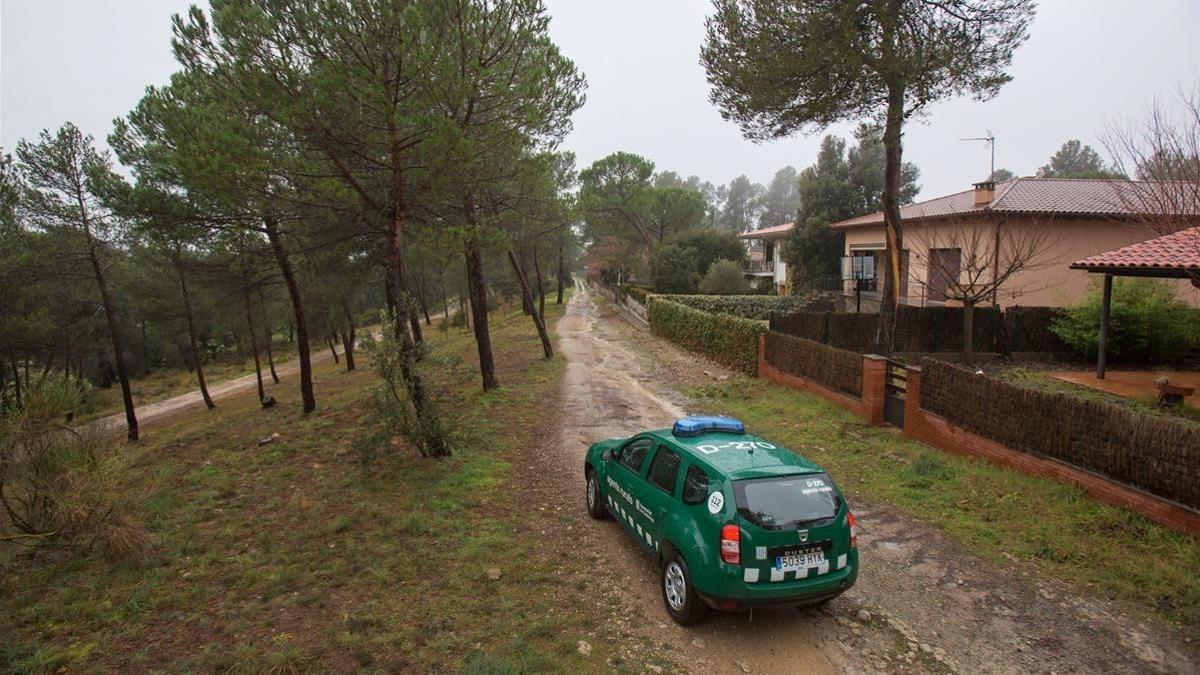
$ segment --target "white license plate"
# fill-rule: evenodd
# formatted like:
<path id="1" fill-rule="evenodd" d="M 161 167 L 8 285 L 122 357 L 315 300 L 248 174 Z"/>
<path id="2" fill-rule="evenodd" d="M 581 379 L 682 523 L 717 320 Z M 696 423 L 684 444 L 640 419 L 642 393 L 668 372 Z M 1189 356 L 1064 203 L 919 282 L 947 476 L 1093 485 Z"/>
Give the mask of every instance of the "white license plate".
<path id="1" fill-rule="evenodd" d="M 794 554 L 777 556 L 775 560 L 775 568 L 784 571 L 795 571 L 820 566 L 826 562 L 824 553 L 820 548 L 804 550 Z"/>

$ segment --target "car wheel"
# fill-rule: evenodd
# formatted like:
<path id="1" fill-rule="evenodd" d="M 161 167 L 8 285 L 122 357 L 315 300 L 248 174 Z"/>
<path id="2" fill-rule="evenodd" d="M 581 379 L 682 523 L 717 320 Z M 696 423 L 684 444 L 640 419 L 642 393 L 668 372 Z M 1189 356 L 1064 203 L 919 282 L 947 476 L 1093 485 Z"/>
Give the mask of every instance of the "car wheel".
<path id="1" fill-rule="evenodd" d="M 607 511 L 603 503 L 598 480 L 594 471 L 588 471 L 586 474 L 586 502 L 588 513 L 593 519 L 601 520 L 607 517 Z"/>
<path id="2" fill-rule="evenodd" d="M 678 552 L 670 550 L 663 561 L 660 585 L 665 606 L 668 613 L 674 621 L 681 625 L 689 625 L 697 622 L 705 615 L 707 607 L 697 595 L 691 581 L 689 568 Z"/>

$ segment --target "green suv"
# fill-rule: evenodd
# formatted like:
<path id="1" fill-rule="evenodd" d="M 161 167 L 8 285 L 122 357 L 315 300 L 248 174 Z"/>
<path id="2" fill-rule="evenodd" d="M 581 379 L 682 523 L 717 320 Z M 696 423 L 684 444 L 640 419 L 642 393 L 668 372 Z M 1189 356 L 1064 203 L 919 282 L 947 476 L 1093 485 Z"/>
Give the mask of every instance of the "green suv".
<path id="1" fill-rule="evenodd" d="M 740 421 L 722 417 L 685 417 L 672 427 L 594 443 L 587 452 L 584 465 L 589 515 L 599 520 L 611 514 L 660 565 L 662 594 L 667 611 L 681 625 L 699 620 L 709 607 L 728 610 L 765 605 L 798 605 L 825 602 L 851 587 L 857 579 L 858 559 L 855 519 L 836 485 L 819 466 L 788 450 L 746 432 Z"/>

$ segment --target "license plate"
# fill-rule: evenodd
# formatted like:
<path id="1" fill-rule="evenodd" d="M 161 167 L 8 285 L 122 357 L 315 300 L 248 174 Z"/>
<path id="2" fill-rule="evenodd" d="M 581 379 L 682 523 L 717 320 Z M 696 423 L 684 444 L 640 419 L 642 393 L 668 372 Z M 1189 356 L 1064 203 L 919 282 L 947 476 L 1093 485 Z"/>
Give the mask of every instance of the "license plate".
<path id="1" fill-rule="evenodd" d="M 813 547 L 789 552 L 776 556 L 775 561 L 776 569 L 784 571 L 795 571 L 819 566 L 825 563 L 826 559 L 823 550 L 819 547 Z"/>

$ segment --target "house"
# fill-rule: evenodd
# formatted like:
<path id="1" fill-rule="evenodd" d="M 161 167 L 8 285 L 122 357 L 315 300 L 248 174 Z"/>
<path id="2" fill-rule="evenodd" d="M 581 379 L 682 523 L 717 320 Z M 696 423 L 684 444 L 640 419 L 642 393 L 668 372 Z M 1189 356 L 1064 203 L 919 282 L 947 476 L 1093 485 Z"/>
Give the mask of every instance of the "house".
<path id="1" fill-rule="evenodd" d="M 1103 179 L 1061 179 L 1020 177 L 1001 182 L 977 182 L 972 189 L 901 207 L 902 230 L 900 302 L 918 305 L 945 303 L 950 285 L 990 285 L 998 273 L 1000 281 L 988 301 L 1001 305 L 1066 306 L 1079 302 L 1089 286 L 1088 272 L 1070 267 L 1073 262 L 1157 236 L 1162 228 L 1164 204 L 1173 203 L 1170 185 L 1145 182 Z M 866 292 L 881 292 L 886 233 L 882 211 L 830 224 L 831 228 L 845 233 L 843 275 L 847 293 L 854 288 L 853 271 L 879 269 L 879 279 L 865 281 Z M 1195 223 L 1200 217 L 1200 208 L 1192 198 L 1167 217 L 1179 223 Z M 1199 304 L 1196 291 L 1186 281 L 1179 281 L 1179 296 Z M 1024 265 L 1012 264 L 1024 255 Z M 1176 192 L 1192 194 L 1191 188 Z"/>
<path id="2" fill-rule="evenodd" d="M 763 283 L 771 283 L 780 295 L 787 295 L 788 289 L 786 264 L 781 258 L 781 251 L 783 243 L 794 228 L 794 223 L 783 224 L 742 233 L 738 236 L 747 242 L 749 250 L 749 261 L 745 274 L 756 287 Z"/>

